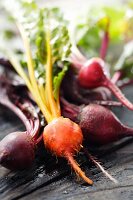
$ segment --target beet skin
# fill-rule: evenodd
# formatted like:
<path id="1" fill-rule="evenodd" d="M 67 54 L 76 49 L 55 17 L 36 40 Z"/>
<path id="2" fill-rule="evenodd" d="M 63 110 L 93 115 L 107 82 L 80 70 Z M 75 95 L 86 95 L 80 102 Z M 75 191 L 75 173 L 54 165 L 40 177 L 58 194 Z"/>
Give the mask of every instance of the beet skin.
<path id="1" fill-rule="evenodd" d="M 32 141 L 32 137 L 26 132 L 14 132 L 9 134 L 1 140 L 0 145 L 0 164 L 5 167 L 12 170 L 21 169 L 27 168 L 31 166 L 34 160 L 35 154 L 34 149 L 35 151 L 35 143 Z"/>

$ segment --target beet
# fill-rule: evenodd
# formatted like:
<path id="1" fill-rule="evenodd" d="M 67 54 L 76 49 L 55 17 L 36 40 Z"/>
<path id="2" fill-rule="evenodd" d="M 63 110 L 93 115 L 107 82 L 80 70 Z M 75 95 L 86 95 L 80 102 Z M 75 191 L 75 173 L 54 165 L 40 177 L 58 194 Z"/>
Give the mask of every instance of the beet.
<path id="1" fill-rule="evenodd" d="M 79 120 L 79 124 L 84 134 L 84 138 L 93 143 L 98 144 L 107 144 L 118 140 L 121 138 L 128 136 L 133 136 L 133 128 L 128 127 L 122 124 L 112 111 L 107 108 L 100 105 L 93 104 L 87 105 L 89 106 L 84 107 L 78 116 Z"/>
<path id="2" fill-rule="evenodd" d="M 34 142 L 32 137 L 26 132 L 14 132 L 9 134 L 1 140 L 0 145 L 0 164 L 5 167 L 12 170 L 19 170 L 24 169 L 30 167 L 33 163 L 35 156 L 35 149 L 36 147 L 35 142 Z"/>
<path id="3" fill-rule="evenodd" d="M 76 104 L 87 104 L 91 102 L 89 101 L 100 100 L 111 100 L 111 92 L 107 89 L 109 88 L 102 87 L 94 89 L 87 90 L 82 87 L 78 84 L 78 80 L 74 70 L 71 66 L 70 68 L 66 74 L 63 80 L 61 88 L 62 95 L 69 101 L 70 101 Z M 70 88 L 71 85 L 71 90 Z"/>
<path id="4" fill-rule="evenodd" d="M 81 129 L 78 124 L 75 123 L 69 119 L 67 118 L 59 117 L 48 123 L 48 124 L 44 129 L 43 135 L 44 141 L 44 143 L 47 149 L 49 149 L 52 153 L 58 157 L 62 157 L 66 158 L 73 169 L 75 170 L 76 174 L 80 176 L 83 180 L 89 184 L 93 184 L 92 180 L 89 179 L 81 169 L 75 159 L 73 158 L 75 154 L 79 152 L 81 148 L 83 139 L 83 135 Z"/>
<path id="5" fill-rule="evenodd" d="M 107 144 L 118 140 L 121 138 L 128 136 L 133 136 L 133 128 L 123 125 L 113 112 L 106 107 L 96 104 L 90 104 L 86 106 L 85 105 L 79 106 L 74 105 L 69 103 L 65 101 L 62 101 L 62 115 L 66 117 L 68 117 L 79 124 L 83 132 L 83 137 L 84 135 L 85 142 L 88 142 L 96 144 Z"/>
<path id="6" fill-rule="evenodd" d="M 103 60 L 99 58 L 93 58 L 89 60 L 81 67 L 81 68 L 79 72 L 78 77 L 79 84 L 83 87 L 91 89 L 96 88 L 102 86 L 109 88 L 112 92 L 119 100 L 123 105 L 125 105 L 128 109 L 133 110 L 133 104 L 125 97 L 117 86 L 108 78 L 105 68 L 105 64 Z"/>

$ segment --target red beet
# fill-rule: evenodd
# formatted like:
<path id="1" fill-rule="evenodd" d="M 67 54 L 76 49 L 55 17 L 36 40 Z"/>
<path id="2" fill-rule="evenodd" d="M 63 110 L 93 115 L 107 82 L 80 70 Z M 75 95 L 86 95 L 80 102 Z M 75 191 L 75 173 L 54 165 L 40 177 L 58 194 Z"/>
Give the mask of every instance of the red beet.
<path id="1" fill-rule="evenodd" d="M 81 68 L 79 72 L 78 78 L 79 84 L 83 87 L 91 89 L 96 88 L 100 86 L 103 86 L 109 88 L 113 93 L 119 100 L 123 105 L 125 105 L 128 109 L 133 110 L 133 104 L 125 97 L 117 86 L 112 82 L 111 81 L 107 76 L 107 74 L 105 68 L 105 64 L 103 60 L 99 58 L 92 58 L 84 64 Z"/>
<path id="2" fill-rule="evenodd" d="M 30 167 L 32 164 L 34 160 L 35 156 L 35 146 L 36 148 L 35 142 L 31 136 L 26 132 L 14 132 L 9 134 L 1 140 L 0 145 L 0 164 L 5 167 L 12 170 L 18 170 Z"/>
<path id="3" fill-rule="evenodd" d="M 87 105 L 89 106 L 84 107 L 78 116 L 79 120 L 79 124 L 83 132 L 85 139 L 96 144 L 107 144 L 120 139 L 121 138 L 128 136 L 133 136 L 133 128 L 128 127 L 122 124 L 112 111 L 107 108 L 100 105 L 93 104 Z"/>
<path id="4" fill-rule="evenodd" d="M 93 90 L 92 89 L 88 90 L 87 90 L 79 85 L 78 83 L 77 76 L 76 77 L 75 72 L 72 67 L 71 67 L 66 74 L 63 80 L 61 89 L 62 93 L 62 94 L 67 100 L 72 102 L 76 104 L 87 104 L 91 102 L 89 101 L 100 100 L 111 100 L 111 93 L 108 89 L 108 88 L 103 87 L 97 88 Z M 70 90 L 70 86 L 71 84 L 71 88 Z"/>
<path id="5" fill-rule="evenodd" d="M 113 112 L 106 107 L 96 104 L 90 104 L 87 106 L 76 106 L 65 101 L 62 101 L 62 115 L 66 117 L 68 117 L 79 124 L 83 132 L 83 134 L 85 141 L 96 144 L 107 144 L 120 139 L 121 138 L 128 136 L 133 136 L 133 128 L 123 125 Z"/>

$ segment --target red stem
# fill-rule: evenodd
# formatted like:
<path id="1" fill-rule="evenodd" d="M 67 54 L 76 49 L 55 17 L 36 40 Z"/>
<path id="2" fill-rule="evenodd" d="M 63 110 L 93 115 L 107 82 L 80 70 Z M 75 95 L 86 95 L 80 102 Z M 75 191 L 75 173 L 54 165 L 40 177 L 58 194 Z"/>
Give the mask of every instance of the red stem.
<path id="1" fill-rule="evenodd" d="M 105 106 L 117 106 L 115 107 L 119 106 L 117 107 L 122 106 L 122 103 L 120 102 L 108 100 L 93 100 L 89 102 L 91 103 Z"/>
<path id="2" fill-rule="evenodd" d="M 116 84 L 120 79 L 122 75 L 122 72 L 120 71 L 116 71 L 118 72 L 115 72 L 111 80 L 112 82 L 112 83 Z"/>
<path id="3" fill-rule="evenodd" d="M 85 63 L 87 61 L 86 57 L 82 54 L 76 45 L 73 45 L 72 48 L 72 56 L 73 56 L 81 63 Z"/>
<path id="4" fill-rule="evenodd" d="M 63 105 L 67 110 L 67 107 L 70 111 L 72 108 L 72 111 L 76 111 L 73 113 L 78 113 L 79 111 L 79 106 L 78 106 L 74 104 L 70 103 L 62 97 L 61 96 L 60 100 Z"/>
<path id="5" fill-rule="evenodd" d="M 43 141 L 43 134 L 41 134 L 36 140 L 35 138 L 36 144 L 40 145 L 39 144 Z"/>
<path id="6" fill-rule="evenodd" d="M 102 44 L 101 44 L 101 48 L 100 48 L 100 56 L 104 61 L 107 53 L 108 45 L 109 45 L 109 33 L 107 29 L 104 33 L 104 37 L 103 37 Z M 108 29 L 108 28 L 107 28 Z"/>
<path id="7" fill-rule="evenodd" d="M 35 108 L 34 107 L 31 103 L 32 102 L 26 101 L 22 104 L 19 103 L 19 105 L 18 103 L 16 107 L 19 107 L 22 112 L 23 110 L 24 115 L 26 116 L 27 120 L 29 120 L 31 127 L 31 129 L 30 136 L 32 132 L 32 137 L 35 139 L 37 139 L 39 133 L 40 125 L 40 121 L 37 113 L 36 112 Z"/>
<path id="8" fill-rule="evenodd" d="M 71 60 L 71 62 L 75 69 L 76 68 L 78 70 L 80 70 L 84 63 L 88 61 L 87 60 L 86 57 L 82 54 L 78 48 L 78 47 L 73 45 L 72 48 L 72 53 L 70 58 Z"/>
<path id="9" fill-rule="evenodd" d="M 11 100 L 5 99 L 0 99 L 0 103 L 3 105 L 7 107 L 15 113 L 21 120 L 25 126 L 27 130 L 27 132 L 30 132 L 32 129 L 30 121 L 28 119 L 23 112 L 10 101 Z"/>
<path id="10" fill-rule="evenodd" d="M 133 110 L 133 104 L 124 96 L 119 88 L 106 77 L 106 81 L 104 81 L 103 86 L 104 86 L 110 89 L 113 93 L 119 100 L 122 104 L 126 106 L 128 109 Z"/>
<path id="11" fill-rule="evenodd" d="M 73 67 L 79 71 L 83 65 L 83 63 L 78 60 L 77 55 L 76 57 L 73 53 L 71 56 L 71 62 L 72 66 L 75 66 Z"/>
<path id="12" fill-rule="evenodd" d="M 0 100 L 0 104 L 1 104 L 7 107 L 12 111 L 18 116 L 25 126 L 28 134 L 30 134 L 35 140 L 38 136 L 40 127 L 40 123 L 39 118 L 35 111 L 35 109 L 30 102 L 27 101 L 27 100 L 22 104 L 19 102 L 13 103 L 9 98 L 7 93 L 6 88 L 3 88 L 3 91 L 1 91 Z M 15 95 L 15 99 L 17 99 L 17 95 Z"/>

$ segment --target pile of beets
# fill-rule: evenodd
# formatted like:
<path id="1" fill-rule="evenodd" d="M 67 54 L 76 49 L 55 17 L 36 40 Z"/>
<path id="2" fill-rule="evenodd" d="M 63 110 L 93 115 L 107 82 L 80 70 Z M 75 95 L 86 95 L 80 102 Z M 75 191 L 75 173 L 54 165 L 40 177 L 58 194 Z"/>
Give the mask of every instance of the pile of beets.
<path id="1" fill-rule="evenodd" d="M 66 117 L 79 124 L 79 125 L 82 130 L 85 144 L 104 145 L 108 144 L 128 136 L 133 136 L 133 128 L 124 125 L 111 110 L 112 107 L 119 107 L 124 106 L 133 111 L 133 104 L 126 99 L 117 85 L 117 80 L 114 81 L 110 76 L 106 64 L 102 58 L 93 58 L 89 60 L 83 58 L 82 61 L 77 59 L 76 55 L 72 55 L 71 64 L 62 82 L 60 93 L 60 99 L 62 116 Z M 46 123 L 41 113 L 38 109 L 31 95 L 28 91 L 25 85 L 19 76 L 16 74 L 11 65 L 7 60 L 1 58 L 0 61 L 2 72 L 0 75 L 0 104 L 8 108 L 16 114 L 20 118 L 26 129 L 26 131 L 22 132 L 17 131 L 9 134 L 0 141 L 0 164 L 5 167 L 12 170 L 24 169 L 31 166 L 35 158 L 35 153 L 42 140 L 42 131 Z M 112 100 L 112 93 L 118 100 L 118 101 Z"/>

